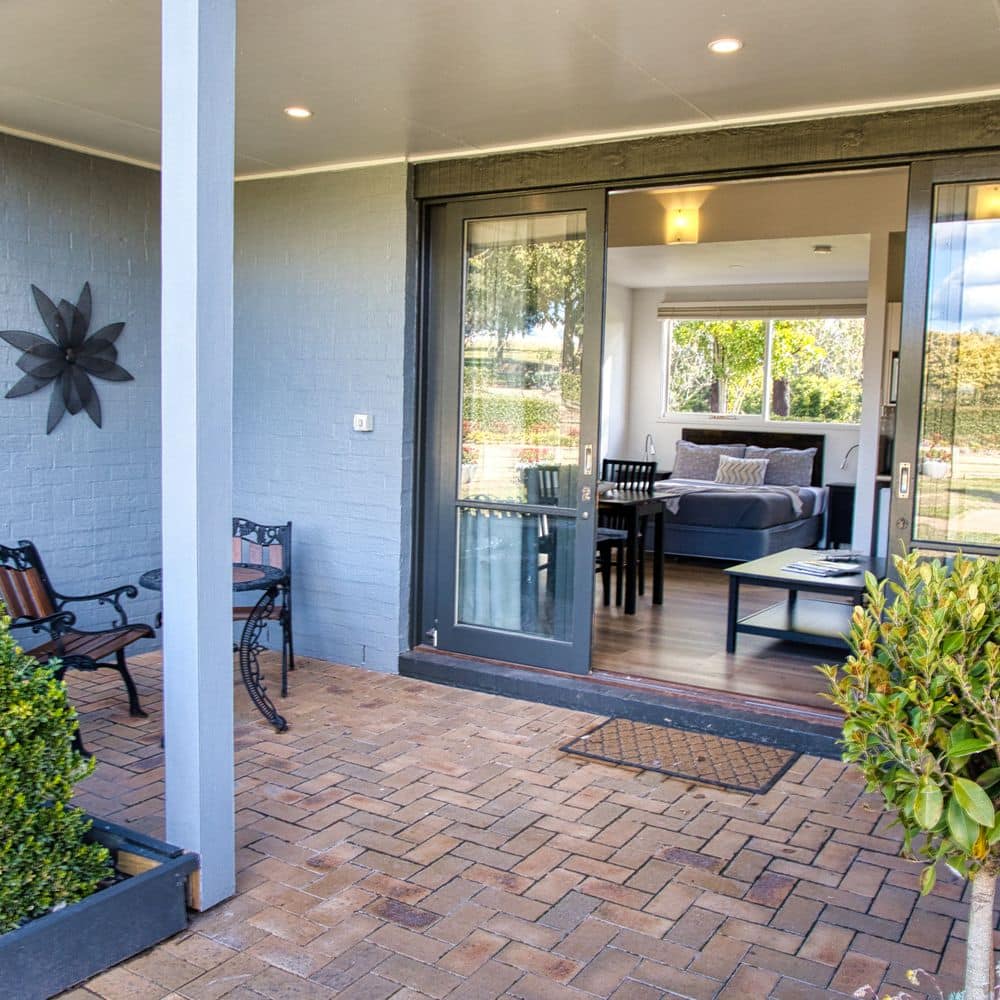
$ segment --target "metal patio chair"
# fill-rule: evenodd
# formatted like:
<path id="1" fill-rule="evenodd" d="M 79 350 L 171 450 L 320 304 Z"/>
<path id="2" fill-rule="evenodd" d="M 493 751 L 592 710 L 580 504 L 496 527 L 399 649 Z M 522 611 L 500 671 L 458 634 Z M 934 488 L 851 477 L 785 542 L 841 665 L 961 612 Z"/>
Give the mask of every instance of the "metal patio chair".
<path id="1" fill-rule="evenodd" d="M 265 525 L 240 517 L 233 517 L 232 559 L 234 563 L 271 566 L 283 570 L 283 578 L 277 585 L 277 594 L 267 613 L 267 619 L 280 623 L 282 635 L 281 696 L 287 696 L 287 673 L 295 669 L 292 622 L 291 521 L 277 525 Z M 254 610 L 255 605 L 233 607 L 233 621 L 246 621 Z"/>

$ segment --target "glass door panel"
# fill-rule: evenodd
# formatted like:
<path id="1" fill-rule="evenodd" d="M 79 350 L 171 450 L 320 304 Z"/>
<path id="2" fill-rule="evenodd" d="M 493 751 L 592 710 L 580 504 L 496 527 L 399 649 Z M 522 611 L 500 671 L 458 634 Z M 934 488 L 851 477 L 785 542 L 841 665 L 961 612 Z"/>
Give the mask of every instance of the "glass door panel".
<path id="1" fill-rule="evenodd" d="M 572 640 L 572 582 L 574 575 L 575 519 L 486 507 L 463 507 L 459 509 L 458 578 L 457 623 L 555 639 L 565 642 Z"/>
<path id="2" fill-rule="evenodd" d="M 586 213 L 568 213 L 470 221 L 466 223 L 463 334 L 463 386 L 461 439 L 463 472 L 460 497 L 527 502 L 529 468 L 557 466 L 561 475 L 559 486 L 570 506 L 575 493 L 580 446 L 580 401 L 586 270 Z"/>
<path id="3" fill-rule="evenodd" d="M 425 587 L 436 591 L 431 614 L 424 613 L 441 648 L 499 659 L 582 672 L 588 669 L 594 558 L 594 465 L 603 284 L 604 193 L 586 193 L 449 204 L 431 231 L 435 267 L 431 286 L 430 410 L 428 517 Z"/>
<path id="4" fill-rule="evenodd" d="M 941 184 L 934 189 L 924 366 L 916 489 L 914 536 L 916 542 L 1000 546 L 1000 183 Z"/>
<path id="5" fill-rule="evenodd" d="M 935 552 L 963 551 L 991 553 L 1000 548 L 1000 159 L 989 155 L 921 162 L 912 166 L 908 218 L 894 476 L 889 536 L 892 553 L 912 546 Z"/>

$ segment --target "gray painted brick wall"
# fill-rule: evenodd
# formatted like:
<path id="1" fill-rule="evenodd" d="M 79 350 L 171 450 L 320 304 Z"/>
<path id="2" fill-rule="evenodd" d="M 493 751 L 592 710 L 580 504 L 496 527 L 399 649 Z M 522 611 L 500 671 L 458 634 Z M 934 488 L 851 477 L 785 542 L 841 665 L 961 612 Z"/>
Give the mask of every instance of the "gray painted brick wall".
<path id="1" fill-rule="evenodd" d="M 159 179 L 157 173 L 0 134 L 0 328 L 45 333 L 29 287 L 34 283 L 56 302 L 63 297 L 75 302 L 85 281 L 91 283 L 94 305 L 91 332 L 109 321 L 127 323 L 118 341 L 119 361 L 136 379 L 126 384 L 95 380 L 102 406 L 103 429 L 98 429 L 86 414 L 66 415 L 50 436 L 44 433 L 51 389 L 13 400 L 1 398 L 22 374 L 14 365 L 21 353 L 0 340 L 0 542 L 29 538 L 38 545 L 55 586 L 65 592 L 91 592 L 123 582 L 135 582 L 142 571 L 159 563 L 160 537 Z M 155 595 L 141 590 L 139 599 L 129 603 L 130 616 L 149 621 L 160 603 Z M 106 609 L 93 619 L 81 614 L 81 620 L 107 624 L 111 616 Z"/>
<path id="2" fill-rule="evenodd" d="M 237 184 L 236 206 L 234 511 L 265 523 L 293 520 L 296 652 L 385 671 L 396 670 L 398 652 L 406 645 L 410 550 L 413 357 L 407 272 L 408 170 L 404 164 Z M 351 430 L 353 413 L 371 413 L 375 430 L 365 434 Z"/>
<path id="3" fill-rule="evenodd" d="M 413 336 L 407 334 L 413 284 L 407 282 L 408 170 L 397 166 L 237 184 L 234 401 L 235 512 L 262 521 L 294 520 L 296 652 L 394 671 L 398 652 L 407 645 L 412 465 Z M 98 382 L 105 424 L 99 431 L 85 414 L 65 418 L 52 435 L 45 436 L 48 390 L 23 399 L 0 400 L 0 542 L 30 537 L 39 545 L 56 586 L 68 592 L 90 591 L 131 580 L 160 562 L 159 176 L 154 172 L 0 134 L 0 329 L 43 330 L 29 288 L 34 282 L 52 297 L 75 298 L 86 279 L 94 290 L 95 323 L 126 321 L 119 343 L 121 363 L 136 376 L 132 383 Z M 17 351 L 0 341 L 0 398 L 20 376 Z M 129 610 L 149 622 L 160 604 L 157 595 L 142 591 Z M 350 430 L 354 412 L 373 413 L 375 431 L 363 435 Z"/>

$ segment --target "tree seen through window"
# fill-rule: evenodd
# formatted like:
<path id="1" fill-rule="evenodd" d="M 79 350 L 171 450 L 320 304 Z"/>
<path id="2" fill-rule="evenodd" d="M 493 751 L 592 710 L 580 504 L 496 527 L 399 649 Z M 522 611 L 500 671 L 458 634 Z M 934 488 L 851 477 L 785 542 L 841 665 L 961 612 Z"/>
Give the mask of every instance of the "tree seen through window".
<path id="1" fill-rule="evenodd" d="M 864 321 L 859 318 L 818 318 L 810 319 L 772 319 L 671 320 L 666 410 L 675 413 L 706 413 L 766 417 L 770 419 L 833 423 L 859 423 L 861 410 Z"/>

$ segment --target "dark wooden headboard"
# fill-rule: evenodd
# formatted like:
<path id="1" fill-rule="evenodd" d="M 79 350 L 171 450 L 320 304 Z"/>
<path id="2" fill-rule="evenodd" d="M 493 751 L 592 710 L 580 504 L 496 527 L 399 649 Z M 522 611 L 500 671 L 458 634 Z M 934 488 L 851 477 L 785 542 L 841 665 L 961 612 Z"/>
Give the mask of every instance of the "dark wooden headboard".
<path id="1" fill-rule="evenodd" d="M 732 444 L 737 443 L 767 448 L 781 447 L 798 449 L 817 448 L 813 464 L 811 486 L 823 486 L 825 435 L 803 433 L 741 430 L 736 428 L 696 427 L 682 429 L 682 439 L 695 444 Z"/>

